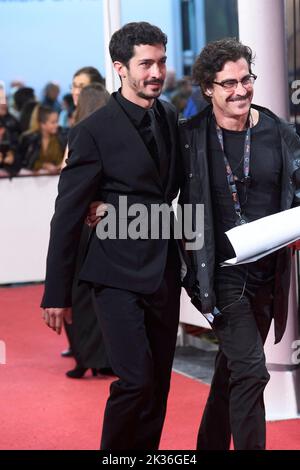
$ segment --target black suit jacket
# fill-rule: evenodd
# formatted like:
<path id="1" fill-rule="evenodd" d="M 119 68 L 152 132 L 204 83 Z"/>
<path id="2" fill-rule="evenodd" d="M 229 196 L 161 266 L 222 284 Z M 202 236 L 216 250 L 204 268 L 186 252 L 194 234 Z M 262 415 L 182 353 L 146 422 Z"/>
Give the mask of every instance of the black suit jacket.
<path id="1" fill-rule="evenodd" d="M 81 122 L 71 130 L 69 138 L 69 154 L 68 163 L 60 177 L 54 216 L 51 223 L 51 231 L 47 261 L 46 281 L 42 307 L 62 307 L 71 306 L 71 290 L 80 235 L 89 204 L 94 200 L 100 198 L 118 208 L 119 195 L 128 196 L 128 203 L 160 204 L 165 202 L 169 204 L 177 196 L 180 176 L 177 139 L 177 116 L 173 106 L 160 100 L 158 105 L 165 114 L 170 131 L 169 168 L 167 183 L 163 186 L 158 169 L 139 134 L 112 94 L 108 104 Z M 168 247 L 168 240 L 132 239 L 100 240 L 94 231 L 91 237 L 86 256 L 79 276 L 81 280 L 142 293 L 152 293 L 157 289 L 163 277 Z"/>

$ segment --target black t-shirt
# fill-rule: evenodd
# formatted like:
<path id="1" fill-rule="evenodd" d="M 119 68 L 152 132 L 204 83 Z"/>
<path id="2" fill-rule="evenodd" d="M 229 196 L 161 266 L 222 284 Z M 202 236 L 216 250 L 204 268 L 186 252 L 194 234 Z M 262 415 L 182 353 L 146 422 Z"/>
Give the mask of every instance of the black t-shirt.
<path id="1" fill-rule="evenodd" d="M 260 112 L 259 122 L 251 130 L 250 181 L 250 185 L 246 188 L 245 184 L 238 181 L 237 186 L 242 212 L 249 222 L 275 213 L 280 210 L 281 183 L 282 162 L 281 153 L 280 136 L 278 128 L 274 120 Z M 218 263 L 234 256 L 234 252 L 225 232 L 234 227 L 237 219 L 232 198 L 227 181 L 223 153 L 217 136 L 214 118 L 210 122 L 209 137 L 209 164 L 211 192 L 214 215 L 214 222 L 216 246 L 216 259 Z M 243 160 L 245 136 L 246 131 L 235 131 L 223 130 L 224 148 L 232 170 L 234 174 L 240 181 L 244 176 Z"/>

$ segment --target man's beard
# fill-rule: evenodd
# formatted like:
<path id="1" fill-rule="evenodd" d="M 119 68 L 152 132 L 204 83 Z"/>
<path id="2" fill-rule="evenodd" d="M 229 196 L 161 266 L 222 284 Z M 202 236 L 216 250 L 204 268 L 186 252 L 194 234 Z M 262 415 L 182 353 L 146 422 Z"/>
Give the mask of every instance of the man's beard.
<path id="1" fill-rule="evenodd" d="M 138 85 L 134 81 L 132 82 L 134 87 L 136 91 L 137 96 L 138 96 L 143 99 L 150 100 L 151 100 L 160 96 L 162 92 L 162 89 L 164 81 L 162 80 L 148 80 L 150 81 L 145 81 L 143 84 L 144 87 L 151 84 L 159 87 L 158 91 L 153 91 L 148 94 L 144 91 L 140 90 L 138 90 Z"/>
<path id="2" fill-rule="evenodd" d="M 160 96 L 162 91 L 161 89 L 157 92 L 152 92 L 151 94 L 147 94 L 142 91 L 138 92 L 137 91 L 137 96 L 139 96 L 139 97 L 147 100 L 151 100 Z"/>

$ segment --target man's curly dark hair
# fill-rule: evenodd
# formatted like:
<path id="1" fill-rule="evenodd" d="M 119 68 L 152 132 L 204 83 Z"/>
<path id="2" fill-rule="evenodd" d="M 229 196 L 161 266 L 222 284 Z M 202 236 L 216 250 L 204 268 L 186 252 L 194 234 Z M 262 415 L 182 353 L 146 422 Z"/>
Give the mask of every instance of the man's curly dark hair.
<path id="1" fill-rule="evenodd" d="M 109 45 L 109 49 L 112 61 L 118 61 L 124 64 L 128 67 L 128 63 L 134 54 L 134 46 L 145 45 L 151 45 L 162 44 L 166 50 L 167 37 L 159 28 L 146 22 L 132 22 L 125 25 L 113 34 Z"/>
<path id="2" fill-rule="evenodd" d="M 249 65 L 249 69 L 251 74 L 251 67 L 254 62 L 254 59 L 252 51 L 250 47 L 244 45 L 235 38 L 225 38 L 220 40 L 212 42 L 206 45 L 196 59 L 193 69 L 193 78 L 195 83 L 199 85 L 205 98 L 210 102 L 210 98 L 205 95 L 205 91 L 212 86 L 217 73 L 222 70 L 226 62 L 231 61 L 235 62 L 243 57 Z"/>

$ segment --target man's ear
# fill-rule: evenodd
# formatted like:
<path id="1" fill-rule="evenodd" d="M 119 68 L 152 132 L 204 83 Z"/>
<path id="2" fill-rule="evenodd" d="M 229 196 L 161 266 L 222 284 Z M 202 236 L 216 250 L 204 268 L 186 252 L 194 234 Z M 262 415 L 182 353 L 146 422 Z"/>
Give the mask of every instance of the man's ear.
<path id="1" fill-rule="evenodd" d="M 127 74 L 127 70 L 125 65 L 122 63 L 118 61 L 115 61 L 113 64 L 114 68 L 116 72 L 122 79 L 126 78 Z"/>
<path id="2" fill-rule="evenodd" d="M 205 90 L 205 95 L 209 97 L 210 98 L 211 98 L 213 94 L 213 90 L 208 88 L 208 89 Z"/>

